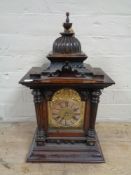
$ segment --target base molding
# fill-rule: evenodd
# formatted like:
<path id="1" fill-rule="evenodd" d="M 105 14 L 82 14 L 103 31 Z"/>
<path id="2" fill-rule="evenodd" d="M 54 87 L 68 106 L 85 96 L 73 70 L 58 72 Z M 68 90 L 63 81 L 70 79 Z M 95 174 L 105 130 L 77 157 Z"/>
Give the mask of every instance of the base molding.
<path id="1" fill-rule="evenodd" d="M 61 144 L 55 143 L 45 143 L 45 145 L 39 146 L 36 143 L 36 133 L 35 133 L 31 147 L 29 153 L 27 157 L 27 162 L 41 163 L 44 162 L 54 162 L 63 163 L 65 162 L 70 163 L 68 162 L 77 163 L 101 163 L 105 162 L 104 159 L 99 142 L 98 137 L 96 137 L 96 141 L 95 145 L 91 146 L 90 144 L 90 146 L 85 143 L 73 143 L 75 144 L 67 143 L 59 143 Z"/>

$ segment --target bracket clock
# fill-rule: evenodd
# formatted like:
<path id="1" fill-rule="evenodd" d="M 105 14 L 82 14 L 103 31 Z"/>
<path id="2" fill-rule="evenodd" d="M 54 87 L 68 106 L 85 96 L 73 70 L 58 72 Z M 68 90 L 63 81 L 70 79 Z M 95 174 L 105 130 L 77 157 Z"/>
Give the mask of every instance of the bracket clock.
<path id="1" fill-rule="evenodd" d="M 72 24 L 69 20 L 69 13 L 66 13 L 66 21 L 63 25 L 64 29 L 64 32 L 60 33 L 62 35 L 54 41 L 53 46 L 52 52 L 47 55 L 48 60 L 50 61 L 49 64 L 45 64 L 40 67 L 34 67 L 21 79 L 19 83 L 32 89 L 32 93 L 34 98 L 34 102 L 36 113 L 37 127 L 29 153 L 27 157 L 27 162 L 67 162 L 96 163 L 104 162 L 103 156 L 98 139 L 95 129 L 95 124 L 97 111 L 99 100 L 101 94 L 101 90 L 115 83 L 102 69 L 98 68 L 94 68 L 89 65 L 83 62 L 87 59 L 87 55 L 82 52 L 81 48 L 81 44 L 75 36 L 74 32 L 72 29 Z"/>

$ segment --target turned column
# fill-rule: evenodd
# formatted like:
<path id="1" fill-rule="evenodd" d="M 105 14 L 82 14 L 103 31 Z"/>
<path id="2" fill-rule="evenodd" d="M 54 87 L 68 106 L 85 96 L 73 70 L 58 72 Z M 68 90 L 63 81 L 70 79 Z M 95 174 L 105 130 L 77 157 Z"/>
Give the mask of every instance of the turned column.
<path id="1" fill-rule="evenodd" d="M 99 90 L 95 90 L 91 91 L 90 98 L 90 113 L 89 124 L 89 128 L 87 134 L 87 143 L 90 145 L 94 145 L 96 141 L 95 125 L 96 119 L 97 111 L 99 100 L 101 93 L 102 92 L 98 89 Z"/>
<path id="2" fill-rule="evenodd" d="M 41 89 L 34 89 L 32 92 L 34 99 L 35 109 L 36 113 L 37 125 L 38 127 L 36 133 L 36 141 L 37 145 L 41 146 L 42 145 L 45 143 L 46 139 L 46 125 L 45 127 L 46 123 L 44 114 L 45 116 L 46 114 L 46 107 L 45 103 L 46 101 L 43 95 L 40 90 Z"/>

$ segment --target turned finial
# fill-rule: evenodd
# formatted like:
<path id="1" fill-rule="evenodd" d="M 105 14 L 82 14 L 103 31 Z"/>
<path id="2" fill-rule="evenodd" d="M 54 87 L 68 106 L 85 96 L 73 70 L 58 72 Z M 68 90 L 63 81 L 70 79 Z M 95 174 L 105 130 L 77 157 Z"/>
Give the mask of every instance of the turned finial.
<path id="1" fill-rule="evenodd" d="M 69 23 L 69 12 L 66 12 L 66 23 Z"/>
<path id="2" fill-rule="evenodd" d="M 72 26 L 72 23 L 70 23 L 69 18 L 69 12 L 66 12 L 66 21 L 63 25 L 64 28 L 66 32 L 69 32 L 69 30 Z"/>

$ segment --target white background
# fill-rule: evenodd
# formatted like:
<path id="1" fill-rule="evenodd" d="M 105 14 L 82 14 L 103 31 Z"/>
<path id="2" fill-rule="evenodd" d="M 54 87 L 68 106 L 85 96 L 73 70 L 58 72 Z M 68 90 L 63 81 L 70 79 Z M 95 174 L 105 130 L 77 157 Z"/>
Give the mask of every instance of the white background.
<path id="1" fill-rule="evenodd" d="M 18 84 L 18 82 L 27 71 L 33 66 L 41 66 L 45 61 L 47 63 L 46 56 L 52 48 L 53 41 L 59 36 L 59 32 L 63 31 L 62 24 L 65 20 L 65 12 L 69 11 L 71 14 L 70 18 L 77 38 L 81 41 L 82 49 L 89 57 L 86 62 L 93 66 L 100 67 L 111 76 L 116 83 L 117 84 L 104 90 L 101 99 L 100 106 L 98 112 L 98 120 L 127 121 L 131 121 L 131 44 L 131 0 L 52 0 L 0 0 L 0 121 L 22 121 L 35 120 L 35 113 L 32 100 L 32 97 L 29 89 Z"/>

